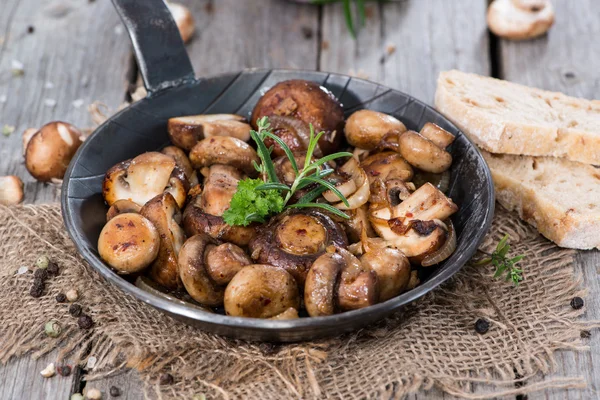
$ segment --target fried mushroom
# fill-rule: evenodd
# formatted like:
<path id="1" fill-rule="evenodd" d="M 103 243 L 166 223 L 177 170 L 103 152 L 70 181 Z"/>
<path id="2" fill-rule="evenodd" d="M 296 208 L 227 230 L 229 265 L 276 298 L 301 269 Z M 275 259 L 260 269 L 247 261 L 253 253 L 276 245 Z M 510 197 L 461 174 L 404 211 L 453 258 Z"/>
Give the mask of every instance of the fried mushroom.
<path id="1" fill-rule="evenodd" d="M 183 150 L 175 146 L 167 146 L 161 150 L 161 154 L 162 153 L 171 157 L 175 160 L 177 166 L 183 171 L 185 176 L 189 182 L 191 188 L 199 183 L 197 173 L 193 167 L 186 154 Z"/>
<path id="2" fill-rule="evenodd" d="M 169 137 L 174 145 L 184 150 L 189 151 L 200 141 L 206 138 L 217 136 L 230 136 L 246 142 L 250 139 L 250 132 L 251 128 L 249 124 L 245 122 L 245 118 L 241 116 L 233 114 L 205 114 L 201 115 L 184 116 L 169 118 L 167 126 Z"/>
<path id="3" fill-rule="evenodd" d="M 250 257 L 238 246 L 232 243 L 224 243 L 216 246 L 211 246 L 206 255 L 206 262 L 207 270 L 211 278 L 219 285 L 225 285 L 230 282 L 233 277 L 245 266 L 252 264 Z"/>
<path id="4" fill-rule="evenodd" d="M 161 239 L 158 231 L 150 220 L 137 213 L 124 213 L 116 216 L 106 223 L 101 232 L 98 241 L 98 250 L 100 257 L 120 274 L 129 274 L 141 271 L 148 267 L 158 256 Z"/>
<path id="5" fill-rule="evenodd" d="M 379 302 L 383 302 L 400 294 L 405 290 L 409 282 L 411 269 L 409 260 L 403 252 L 397 249 L 393 248 L 384 247 L 365 252 L 360 258 L 361 264 L 367 267 L 376 273 L 378 279 L 380 292 L 379 293 Z"/>
<path id="6" fill-rule="evenodd" d="M 211 277 L 208 271 L 207 260 L 208 250 L 215 247 L 217 242 L 209 236 L 205 234 L 198 234 L 187 239 L 181 248 L 178 258 L 178 267 L 179 277 L 187 293 L 196 301 L 201 304 L 208 306 L 219 306 L 223 304 L 225 288 L 220 284 L 214 281 Z"/>
<path id="7" fill-rule="evenodd" d="M 443 172 L 450 168 L 452 161 L 452 156 L 442 148 L 438 147 L 435 143 L 418 133 L 413 131 L 407 131 L 400 135 L 398 141 L 400 154 L 408 163 L 417 168 L 428 172 L 437 173 Z"/>
<path id="8" fill-rule="evenodd" d="M 139 213 L 142 207 L 130 200 L 118 200 L 112 204 L 109 209 L 106 216 L 107 221 L 108 221 L 120 214 L 127 213 Z"/>
<path id="9" fill-rule="evenodd" d="M 103 196 L 109 207 L 118 200 L 130 200 L 143 207 L 146 202 L 164 192 L 171 194 L 179 207 L 183 207 L 189 187 L 189 183 L 183 172 L 172 157 L 158 152 L 147 152 L 129 160 L 124 161 L 112 167 L 106 172 L 103 184 Z"/>
<path id="10" fill-rule="evenodd" d="M 226 314 L 232 316 L 259 318 L 269 318 L 280 316 L 290 308 L 297 310 L 300 306 L 300 298 L 297 285 L 293 277 L 285 269 L 269 265 L 254 264 L 242 268 L 229 283 L 225 291 L 224 305 Z"/>
<path id="11" fill-rule="evenodd" d="M 384 151 L 369 156 L 361 162 L 361 165 L 368 177 L 371 183 L 376 179 L 380 179 L 385 182 L 389 179 L 400 179 L 404 181 L 410 181 L 414 174 L 411 165 L 404 160 L 401 155 L 393 151 Z"/>
<path id="12" fill-rule="evenodd" d="M 149 275 L 152 280 L 168 289 L 176 289 L 181 287 L 181 281 L 178 270 L 178 255 L 185 240 L 185 235 L 179 224 L 181 223 L 181 213 L 176 201 L 171 194 L 167 192 L 163 192 L 150 200 L 140 209 L 140 214 L 150 220 L 160 234 L 160 246 L 157 258 L 150 267 Z"/>
<path id="13" fill-rule="evenodd" d="M 199 169 L 217 164 L 228 165 L 236 168 L 253 178 L 258 173 L 254 167 L 254 163 L 259 163 L 259 158 L 255 150 L 243 141 L 233 137 L 216 136 L 201 140 L 195 145 L 190 152 L 189 158 L 194 168 Z"/>
<path id="14" fill-rule="evenodd" d="M 345 135 L 348 142 L 355 147 L 367 150 L 373 150 L 378 147 L 382 138 L 389 134 L 401 134 L 407 130 L 406 126 L 396 118 L 387 114 L 371 110 L 360 110 L 353 113 L 346 122 L 345 129 Z"/>

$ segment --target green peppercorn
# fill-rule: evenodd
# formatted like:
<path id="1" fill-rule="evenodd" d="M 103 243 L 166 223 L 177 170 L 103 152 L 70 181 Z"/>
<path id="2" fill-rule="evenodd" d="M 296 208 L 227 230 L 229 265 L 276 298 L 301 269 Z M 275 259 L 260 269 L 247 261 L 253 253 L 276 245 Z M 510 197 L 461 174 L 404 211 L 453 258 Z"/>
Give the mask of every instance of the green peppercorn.
<path id="1" fill-rule="evenodd" d="M 192 397 L 192 400 L 206 400 L 206 396 L 203 394 L 197 394 Z"/>
<path id="2" fill-rule="evenodd" d="M 59 336 L 62 331 L 62 329 L 59 323 L 55 320 L 51 320 L 45 324 L 45 332 L 47 336 L 55 338 Z"/>
<path id="3" fill-rule="evenodd" d="M 43 255 L 39 257 L 38 257 L 35 263 L 35 266 L 38 268 L 43 269 L 47 268 L 50 262 L 49 256 Z"/>
<path id="4" fill-rule="evenodd" d="M 70 396 L 70 400 L 85 400 L 83 395 L 79 393 L 75 393 Z"/>

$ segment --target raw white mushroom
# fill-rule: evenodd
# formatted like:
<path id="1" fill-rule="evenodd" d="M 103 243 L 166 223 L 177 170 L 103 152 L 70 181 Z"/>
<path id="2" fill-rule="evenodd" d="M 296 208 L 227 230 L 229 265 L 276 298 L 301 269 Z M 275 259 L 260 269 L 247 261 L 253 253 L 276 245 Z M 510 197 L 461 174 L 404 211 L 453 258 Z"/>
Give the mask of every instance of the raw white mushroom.
<path id="1" fill-rule="evenodd" d="M 494 34 L 503 38 L 514 40 L 523 40 L 537 37 L 547 32 L 554 22 L 555 15 L 553 6 L 549 0 L 494 0 L 489 7 L 487 15 L 487 22 L 490 29 Z"/>
<path id="2" fill-rule="evenodd" d="M 23 183 L 19 177 L 15 176 L 2 176 L 0 179 L 0 205 L 15 205 L 21 203 L 24 195 L 23 190 Z"/>

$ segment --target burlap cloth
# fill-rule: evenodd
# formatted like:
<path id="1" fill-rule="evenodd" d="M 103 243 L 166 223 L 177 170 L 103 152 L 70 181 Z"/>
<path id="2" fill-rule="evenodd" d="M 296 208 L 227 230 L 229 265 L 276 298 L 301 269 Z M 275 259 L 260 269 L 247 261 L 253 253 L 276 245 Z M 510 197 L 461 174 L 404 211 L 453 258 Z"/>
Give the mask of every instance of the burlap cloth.
<path id="1" fill-rule="evenodd" d="M 58 205 L 0 207 L 0 363 L 29 352 L 35 358 L 56 348 L 61 349 L 60 356 L 84 365 L 90 356 L 98 360 L 87 379 L 114 372 L 127 366 L 139 369 L 149 397 L 191 399 L 193 395 L 203 393 L 209 398 L 287 399 L 292 398 L 401 398 L 409 393 L 436 387 L 450 394 L 471 399 L 530 392 L 550 387 L 584 387 L 584 378 L 556 378 L 542 381 L 529 378 L 553 371 L 553 353 L 559 349 L 586 350 L 579 333 L 593 325 L 579 318 L 584 311 L 570 308 L 570 299 L 586 294 L 573 270 L 573 252 L 557 248 L 511 214 L 499 208 L 491 232 L 481 249 L 489 252 L 504 233 L 510 234 L 514 253 L 526 253 L 524 281 L 517 289 L 502 280 L 493 280 L 493 267 L 466 266 L 452 280 L 395 316 L 367 329 L 341 337 L 309 343 L 282 345 L 255 344 L 218 337 L 187 326 L 168 317 L 110 285 L 78 256 L 63 226 Z M 46 295 L 38 299 L 29 296 L 34 259 L 45 253 L 60 264 L 61 274 L 49 282 Z M 56 303 L 55 295 L 74 287 L 81 293 L 81 303 L 94 319 L 95 327 L 89 331 L 81 331 L 68 313 L 68 304 Z M 55 340 L 44 335 L 43 326 L 51 318 L 58 319 L 66 330 Z M 493 323 L 488 333 L 481 335 L 474 331 L 474 322 L 481 316 Z M 158 378 L 165 371 L 175 376 L 175 384 L 159 387 Z M 15 274 L 21 265 L 31 267 L 26 274 Z"/>

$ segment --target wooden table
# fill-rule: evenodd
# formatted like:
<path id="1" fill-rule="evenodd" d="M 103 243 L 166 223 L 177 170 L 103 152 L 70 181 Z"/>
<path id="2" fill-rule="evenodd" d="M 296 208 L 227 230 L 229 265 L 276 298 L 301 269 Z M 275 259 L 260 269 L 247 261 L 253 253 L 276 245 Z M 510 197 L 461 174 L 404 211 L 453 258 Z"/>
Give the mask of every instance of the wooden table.
<path id="1" fill-rule="evenodd" d="M 292 4 L 282 0 L 180 0 L 192 9 L 196 19 L 197 32 L 188 49 L 198 77 L 250 67 L 279 67 L 313 69 L 358 75 L 406 92 L 432 104 L 438 72 L 452 68 L 489 75 L 582 97 L 600 98 L 600 63 L 596 43 L 600 33 L 600 2 L 596 0 L 554 0 L 557 21 L 548 36 L 532 41 L 516 43 L 500 40 L 488 33 L 485 22 L 486 0 L 408 0 L 382 4 L 368 3 L 366 25 L 356 41 L 348 35 L 340 5 L 317 6 Z M 86 105 L 99 100 L 114 110 L 125 98 L 127 90 L 138 78 L 129 40 L 109 0 L 3 0 L 0 15 L 0 125 L 16 125 L 16 131 L 8 137 L 0 137 L 0 175 L 15 174 L 25 181 L 26 203 L 45 203 L 59 200 L 57 187 L 36 182 L 26 171 L 21 154 L 21 131 L 59 118 L 83 128 L 91 124 Z M 80 371 L 68 378 L 43 379 L 38 373 L 56 356 L 52 353 L 36 361 L 26 357 L 13 360 L 0 369 L 0 399 L 65 399 L 84 388 L 86 371 Z M 591 351 L 583 353 L 566 352 L 557 354 L 557 375 L 584 376 L 590 385 L 586 391 L 548 391 L 529 395 L 529 399 L 598 399 L 597 389 L 600 384 L 600 341 L 594 334 L 589 341 Z M 577 258 L 577 268 L 589 290 L 587 319 L 600 319 L 600 288 L 597 277 L 600 257 L 598 252 L 581 252 Z M 140 379 L 135 372 L 127 371 L 117 376 L 88 384 L 102 390 L 107 399 L 109 386 L 116 385 L 125 392 L 119 399 L 143 399 Z M 434 389 L 410 398 L 437 399 L 450 397 Z M 15 77 L 11 72 L 15 60 L 24 65 L 24 75 Z"/>

